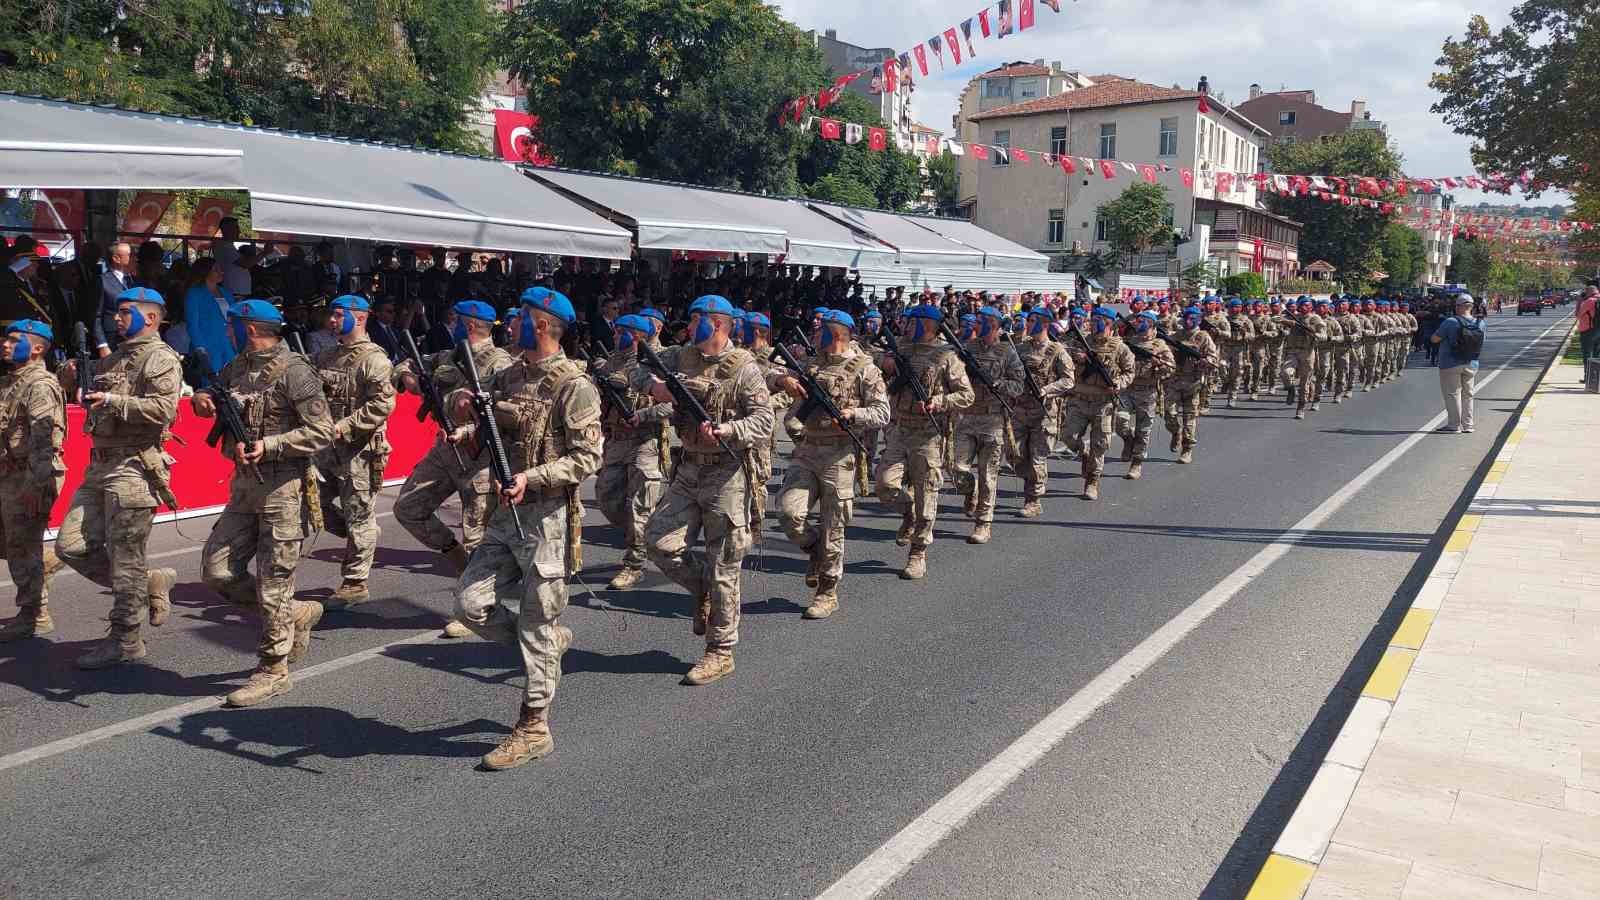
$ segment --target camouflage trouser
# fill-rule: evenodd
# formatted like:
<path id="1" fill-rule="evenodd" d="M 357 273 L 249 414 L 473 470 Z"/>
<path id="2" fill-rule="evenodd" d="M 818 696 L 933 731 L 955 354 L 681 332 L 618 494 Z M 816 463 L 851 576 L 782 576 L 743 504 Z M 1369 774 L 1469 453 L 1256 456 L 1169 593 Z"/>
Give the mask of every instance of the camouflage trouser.
<path id="1" fill-rule="evenodd" d="M 320 505 L 325 528 L 329 533 L 346 539 L 346 552 L 341 568 L 344 581 L 363 582 L 368 579 L 381 532 L 377 522 L 374 499 L 382 486 L 381 477 L 375 482 L 372 474 L 373 456 L 370 450 L 363 450 L 347 461 L 326 458 L 326 466 L 318 464 L 324 483 L 319 493 Z"/>
<path id="2" fill-rule="evenodd" d="M 1210 407 L 1210 402 L 1214 387 L 1218 384 L 1222 373 L 1215 371 L 1205 374 L 1198 386 L 1198 394 L 1201 411 L 1208 411 Z"/>
<path id="3" fill-rule="evenodd" d="M 1029 502 L 1041 499 L 1047 491 L 1049 473 L 1048 462 L 1051 452 L 1051 445 L 1055 439 L 1057 422 L 1054 416 L 1046 415 L 1037 418 L 1030 416 L 1016 425 L 1017 455 L 1012 467 L 1021 475 L 1024 482 L 1024 499 Z"/>
<path id="4" fill-rule="evenodd" d="M 773 446 L 769 443 L 753 447 L 754 471 L 751 506 L 752 514 L 755 518 L 751 525 L 755 540 L 760 541 L 760 533 L 763 528 L 769 499 L 769 486 L 773 473 Z M 776 441 L 776 428 L 773 440 Z"/>
<path id="5" fill-rule="evenodd" d="M 599 471 L 594 491 L 601 511 L 610 523 L 623 531 L 625 545 L 622 560 L 623 567 L 641 569 L 646 561 L 645 538 L 646 524 L 660 501 L 663 491 L 659 460 L 659 441 L 652 438 L 644 441 L 620 443 L 607 441 L 604 449 L 608 461 Z"/>
<path id="6" fill-rule="evenodd" d="M 237 602 L 246 601 L 253 594 L 264 622 L 257 649 L 263 662 L 274 663 L 286 657 L 290 651 L 293 635 L 292 612 L 295 573 L 306 533 L 300 505 L 268 507 L 260 512 L 225 510 L 217 521 L 204 547 L 201 561 L 202 579 L 208 587 Z M 253 558 L 256 565 L 256 577 L 249 576 L 248 567 Z"/>
<path id="7" fill-rule="evenodd" d="M 993 417 L 962 417 L 955 436 L 955 476 L 961 494 L 974 497 L 974 520 L 979 524 L 992 523 L 997 494 L 1004 428 L 1003 421 Z"/>
<path id="8" fill-rule="evenodd" d="M 1298 407 L 1303 408 L 1314 400 L 1317 390 L 1317 363 L 1318 355 L 1314 349 L 1287 349 L 1280 371 L 1281 377 L 1289 392 L 1289 397 L 1296 400 Z"/>
<path id="9" fill-rule="evenodd" d="M 1366 388 L 1375 387 L 1378 380 L 1377 343 L 1376 339 L 1366 339 L 1361 346 L 1361 355 L 1362 379 Z"/>
<path id="10" fill-rule="evenodd" d="M 25 492 L 39 492 L 39 485 L 23 473 L 0 477 L 0 490 L 7 499 L 0 503 L 0 547 L 3 551 L 16 592 L 16 605 L 23 611 L 43 608 L 47 602 L 46 580 L 44 574 L 43 541 L 48 522 L 50 508 L 61 487 L 61 479 L 57 479 L 54 492 L 41 497 L 41 509 L 37 515 L 28 513 L 17 499 Z"/>
<path id="11" fill-rule="evenodd" d="M 1117 432 L 1127 443 L 1134 461 L 1146 460 L 1150 437 L 1161 393 L 1159 384 L 1134 385 L 1123 394 L 1132 400 L 1132 411 L 1117 410 L 1116 417 Z"/>
<path id="12" fill-rule="evenodd" d="M 482 637 L 520 648 L 526 676 L 524 705 L 543 709 L 551 703 L 561 676 L 561 658 L 571 642 L 571 631 L 556 622 L 569 601 L 566 583 L 568 504 L 564 495 L 536 499 L 516 507 L 526 539 L 520 540 L 509 508 L 498 507 L 456 585 L 459 618 Z"/>
<path id="13" fill-rule="evenodd" d="M 1284 342 L 1280 339 L 1271 344 L 1264 374 L 1265 383 L 1264 388 L 1269 392 L 1279 387 L 1284 354 Z"/>
<path id="14" fill-rule="evenodd" d="M 113 625 L 134 630 L 144 623 L 149 601 L 147 546 L 156 507 L 144 467 L 133 457 L 103 462 L 92 462 L 73 497 L 56 541 L 57 557 L 87 579 L 112 591 L 113 604 L 109 619 Z"/>
<path id="15" fill-rule="evenodd" d="M 1248 391 L 1248 378 L 1247 369 L 1250 364 L 1250 350 L 1246 344 L 1231 344 L 1222 352 L 1226 371 L 1223 389 L 1228 394 L 1230 399 L 1236 399 L 1238 394 L 1242 390 Z"/>
<path id="16" fill-rule="evenodd" d="M 1070 395 L 1067 402 L 1066 441 L 1082 455 L 1084 477 L 1098 477 L 1103 470 L 1105 455 L 1110 443 L 1113 428 L 1111 419 L 1118 408 L 1114 398 L 1096 398 Z"/>
<path id="17" fill-rule="evenodd" d="M 1250 358 L 1248 370 L 1249 375 L 1246 390 L 1251 394 L 1256 394 L 1264 390 L 1270 389 L 1272 380 L 1269 368 L 1271 354 L 1268 348 L 1259 344 L 1250 348 Z"/>
<path id="18" fill-rule="evenodd" d="M 1167 402 L 1165 423 L 1167 432 L 1180 439 L 1180 448 L 1185 449 L 1193 449 L 1197 443 L 1197 424 L 1199 416 L 1199 385 L 1191 383 L 1177 383 L 1169 381 L 1165 386 L 1165 395 Z"/>
<path id="19" fill-rule="evenodd" d="M 1334 364 L 1334 396 L 1338 397 L 1349 394 L 1352 389 L 1358 367 L 1359 346 L 1345 346 L 1337 349 Z"/>
<path id="20" fill-rule="evenodd" d="M 482 540 L 485 526 L 497 502 L 485 450 L 477 459 L 467 458 L 468 471 L 462 471 L 448 445 L 439 439 L 404 482 L 394 508 L 396 520 L 422 544 L 437 551 L 442 551 L 458 541 L 437 515 L 437 510 L 451 494 L 459 495 L 462 507 L 462 537 L 459 543 L 469 552 Z M 464 457 L 470 452 L 470 448 L 462 447 Z"/>
<path id="21" fill-rule="evenodd" d="M 809 441 L 798 445 L 788 465 L 778 501 L 780 522 L 788 538 L 802 551 L 819 556 L 821 564 L 818 574 L 835 579 L 842 577 L 846 528 L 852 519 L 857 460 L 853 444 L 847 440 L 826 444 Z M 817 524 L 807 524 L 808 514 L 814 505 L 817 509 Z"/>
<path id="22" fill-rule="evenodd" d="M 711 595 L 711 614 L 705 638 L 709 649 L 730 649 L 737 644 L 741 597 L 741 562 L 752 545 L 745 468 L 724 456 L 701 456 L 685 451 L 661 502 L 646 525 L 646 554 L 661 572 L 688 591 L 694 603 L 705 592 Z M 703 539 L 704 557 L 698 557 L 688 543 L 696 533 Z"/>
<path id="23" fill-rule="evenodd" d="M 944 436 L 931 428 L 908 429 L 892 425 L 887 433 L 886 445 L 880 456 L 875 481 L 876 493 L 881 502 L 911 514 L 913 523 L 911 542 L 912 548 L 925 548 L 931 544 L 937 514 L 939 493 L 943 483 Z"/>

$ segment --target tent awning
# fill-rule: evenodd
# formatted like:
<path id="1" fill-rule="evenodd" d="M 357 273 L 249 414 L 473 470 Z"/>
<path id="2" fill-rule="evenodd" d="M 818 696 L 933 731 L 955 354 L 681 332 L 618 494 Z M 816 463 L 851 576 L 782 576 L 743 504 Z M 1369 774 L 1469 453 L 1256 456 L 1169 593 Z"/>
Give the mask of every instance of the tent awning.
<path id="1" fill-rule="evenodd" d="M 917 268 L 925 267 L 951 269 L 983 268 L 983 252 L 955 242 L 894 213 L 810 202 L 810 207 L 828 217 L 894 248 L 900 265 Z"/>
<path id="2" fill-rule="evenodd" d="M 984 252 L 984 268 L 992 270 L 1027 272 L 1047 272 L 1050 258 L 1030 250 L 966 220 L 922 216 L 902 215 L 905 219 L 957 243 Z"/>
<path id="3" fill-rule="evenodd" d="M 636 229 L 638 246 L 643 249 L 752 253 L 783 255 L 789 250 L 786 231 L 733 202 L 739 195 L 675 183 L 550 168 L 526 169 L 533 178 L 629 222 Z"/>
<path id="4" fill-rule="evenodd" d="M 713 199 L 749 219 L 782 229 L 786 233 L 787 247 L 784 262 L 789 264 L 857 269 L 869 266 L 893 265 L 895 255 L 894 250 L 811 209 L 802 201 L 726 192 L 710 192 Z"/>
<path id="5" fill-rule="evenodd" d="M 75 143 L 87 149 L 7 151 L 0 155 L 0 186 L 35 188 L 244 188 L 252 194 L 252 224 L 265 231 L 376 241 L 624 259 L 631 255 L 631 238 L 625 230 L 519 175 L 513 167 L 492 160 L 0 94 L 0 133 L 10 143 L 44 146 Z M 117 144 L 84 145 L 83 135 L 105 135 Z M 28 165 L 12 165 L 14 155 Z"/>

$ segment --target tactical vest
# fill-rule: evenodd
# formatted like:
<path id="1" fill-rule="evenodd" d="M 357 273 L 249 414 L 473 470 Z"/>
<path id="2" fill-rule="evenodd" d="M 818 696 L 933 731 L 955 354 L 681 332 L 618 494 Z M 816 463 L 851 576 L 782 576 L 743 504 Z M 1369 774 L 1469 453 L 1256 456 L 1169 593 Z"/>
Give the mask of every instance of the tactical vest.
<path id="1" fill-rule="evenodd" d="M 606 393 L 602 393 L 602 404 L 604 411 L 602 422 L 604 435 L 608 439 L 618 438 L 629 440 L 648 435 L 653 429 L 650 425 L 629 426 L 626 421 L 627 416 L 649 408 L 654 402 L 648 395 L 634 390 L 629 386 L 640 365 L 635 349 L 616 351 L 609 356 L 604 373 L 596 372 L 594 377 L 601 379 L 614 388 L 630 404 L 626 410 L 620 410 L 606 400 Z"/>
<path id="2" fill-rule="evenodd" d="M 1331 316 L 1324 321 L 1328 331 L 1329 340 L 1333 341 L 1342 341 L 1345 336 L 1345 331 L 1337 316 Z"/>
<path id="3" fill-rule="evenodd" d="M 1231 347 L 1237 349 L 1244 349 L 1254 335 L 1254 328 L 1247 316 L 1241 315 L 1236 317 L 1229 317 L 1228 321 L 1230 332 L 1229 342 Z"/>
<path id="4" fill-rule="evenodd" d="M 713 422 L 720 425 L 732 419 L 736 413 L 737 387 L 735 376 L 746 366 L 755 362 L 755 356 L 741 348 L 729 348 L 719 360 L 710 360 L 691 344 L 679 348 L 676 355 L 676 374 L 686 389 L 703 407 Z M 688 410 L 674 405 L 672 421 L 685 448 L 700 451 L 718 449 L 716 442 L 706 443 L 700 437 L 698 424 Z"/>
<path id="5" fill-rule="evenodd" d="M 974 345 L 970 352 L 985 374 L 998 385 L 1004 370 L 1006 359 L 1011 346 L 1001 341 L 992 347 Z M 1004 410 L 996 396 L 975 377 L 971 377 L 972 385 L 975 392 L 975 399 L 971 407 L 962 413 L 968 416 L 998 416 L 1004 414 Z"/>
<path id="6" fill-rule="evenodd" d="M 1147 360 L 1135 353 L 1135 377 L 1133 385 L 1141 387 L 1153 387 L 1166 375 L 1158 375 L 1154 365 L 1163 360 L 1162 351 L 1165 347 L 1165 343 L 1151 335 L 1144 341 L 1128 340 L 1123 341 L 1131 349 L 1135 347 L 1150 354 L 1151 358 Z"/>
<path id="7" fill-rule="evenodd" d="M 1287 346 L 1291 349 L 1302 351 L 1314 349 L 1316 345 L 1316 340 L 1312 334 L 1318 330 L 1318 326 L 1322 324 L 1322 320 L 1314 314 L 1310 314 L 1304 317 L 1296 319 L 1305 328 L 1289 325 L 1287 329 Z"/>
<path id="8" fill-rule="evenodd" d="M 872 361 L 865 353 L 857 352 L 844 361 L 834 364 L 813 363 L 807 367 L 809 372 L 841 413 L 860 407 L 863 399 L 858 388 L 861 373 Z M 835 424 L 825 411 L 817 407 L 805 420 L 806 437 L 831 437 L 839 434 Z"/>
<path id="9" fill-rule="evenodd" d="M 445 351 L 434 355 L 432 362 L 434 366 L 434 379 L 442 395 L 447 395 L 450 391 L 465 387 L 467 380 L 464 370 L 458 365 L 454 351 Z M 495 372 L 505 367 L 499 363 L 509 364 L 511 358 L 503 349 L 493 345 L 492 341 L 486 341 L 482 348 L 472 351 L 480 380 L 485 388 Z"/>
<path id="10" fill-rule="evenodd" d="M 286 344 L 279 342 L 275 355 L 257 370 L 252 371 L 247 355 L 241 355 L 228 365 L 222 374 L 223 386 L 241 403 L 247 439 L 253 442 L 289 432 L 301 424 L 298 412 L 290 398 L 278 389 L 287 373 L 295 366 L 310 368 L 310 364 L 289 350 Z M 316 376 L 312 368 L 308 374 Z"/>
<path id="11" fill-rule="evenodd" d="M 1252 323 L 1256 330 L 1258 337 L 1265 339 L 1274 339 L 1278 337 L 1280 332 L 1276 321 L 1269 315 L 1262 315 L 1252 317 Z"/>
<path id="12" fill-rule="evenodd" d="M 354 373 L 372 357 L 379 356 L 387 357 L 382 348 L 371 342 L 336 348 L 331 353 L 319 354 L 319 361 L 314 363 L 323 385 L 324 393 L 328 401 L 331 417 L 336 421 L 348 417 L 372 398 L 362 393 L 360 385 Z"/>
<path id="13" fill-rule="evenodd" d="M 1076 373 L 1074 392 L 1077 396 L 1088 398 L 1105 398 L 1113 395 L 1114 387 L 1106 385 L 1086 358 L 1081 367 Z M 1114 379 L 1120 374 L 1121 368 L 1116 350 L 1124 345 L 1121 339 L 1113 335 L 1107 335 L 1101 338 L 1089 337 L 1089 345 L 1094 356 Z"/>
<path id="14" fill-rule="evenodd" d="M 157 336 L 138 343 L 125 342 L 105 360 L 93 379 L 94 391 L 132 396 L 141 385 L 134 385 L 135 379 L 157 355 L 168 355 L 175 367 L 182 364 L 177 352 Z M 139 448 L 161 445 L 168 438 L 170 425 L 155 425 L 127 422 L 110 415 L 103 406 L 99 411 L 88 412 L 85 419 L 84 433 L 93 436 L 96 448 L 105 449 L 118 447 Z"/>
<path id="15" fill-rule="evenodd" d="M 1054 375 L 1056 359 L 1065 352 L 1061 345 L 1052 341 L 1037 343 L 1030 340 L 1019 345 L 1018 353 L 1024 368 L 1032 378 L 1033 386 L 1042 391 L 1057 379 Z M 1022 407 L 1036 411 L 1041 409 L 1041 403 L 1030 390 L 1025 389 L 1020 401 Z"/>
<path id="16" fill-rule="evenodd" d="M 935 377 L 934 373 L 944 365 L 953 354 L 951 349 L 934 344 L 909 344 L 903 351 L 912 371 L 926 388 L 930 399 L 942 397 L 945 393 L 944 377 Z M 893 398 L 894 408 L 893 421 L 898 425 L 916 427 L 924 426 L 932 428 L 927 416 L 916 408 L 919 400 L 907 381 L 905 385 Z M 900 380 L 900 373 L 896 372 L 896 381 Z"/>
<path id="17" fill-rule="evenodd" d="M 58 406 L 64 410 L 64 394 L 57 379 L 41 364 L 30 364 L 0 380 L 0 471 L 13 470 L 27 470 L 29 463 L 29 451 L 30 424 L 25 414 L 25 398 L 42 383 L 46 384 Z"/>
<path id="18" fill-rule="evenodd" d="M 1359 315 L 1352 313 L 1348 313 L 1343 316 L 1338 316 L 1337 320 L 1343 329 L 1347 339 L 1346 344 L 1354 344 L 1362 340 L 1365 336 L 1365 329 Z"/>
<path id="19" fill-rule="evenodd" d="M 506 449 L 514 471 L 521 471 L 559 459 L 569 451 L 566 429 L 553 427 L 555 404 L 558 397 L 569 382 L 584 377 L 584 369 L 575 361 L 564 357 L 550 363 L 549 370 L 536 380 L 531 380 L 532 368 L 525 360 L 514 363 L 510 374 L 500 376 L 510 381 L 506 395 L 499 403 L 508 404 L 516 409 L 518 422 L 514 445 Z"/>

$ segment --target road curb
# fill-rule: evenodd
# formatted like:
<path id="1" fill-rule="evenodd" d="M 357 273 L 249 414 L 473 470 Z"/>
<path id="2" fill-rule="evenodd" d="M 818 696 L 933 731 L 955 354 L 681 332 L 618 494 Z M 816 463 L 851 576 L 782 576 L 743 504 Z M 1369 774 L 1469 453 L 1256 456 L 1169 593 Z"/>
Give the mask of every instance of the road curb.
<path id="1" fill-rule="evenodd" d="M 1514 418 L 1512 429 L 1464 512 L 1458 515 L 1446 545 L 1367 680 L 1358 699 L 1246 895 L 1246 900 L 1300 900 L 1308 890 L 1405 682 L 1482 519 L 1480 504 L 1495 497 L 1501 480 L 1512 463 L 1552 370 L 1560 365 L 1570 332 L 1539 376 L 1531 396 Z"/>

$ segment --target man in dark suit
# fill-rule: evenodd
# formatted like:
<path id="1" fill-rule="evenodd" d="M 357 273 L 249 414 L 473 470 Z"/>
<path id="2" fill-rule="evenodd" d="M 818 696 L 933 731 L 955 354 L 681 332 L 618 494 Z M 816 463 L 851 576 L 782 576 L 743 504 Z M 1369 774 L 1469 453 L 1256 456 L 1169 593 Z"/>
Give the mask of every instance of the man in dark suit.
<path id="1" fill-rule="evenodd" d="M 132 275 L 133 267 L 132 248 L 127 242 L 118 242 L 111 245 L 108 251 L 106 272 L 101 277 L 101 301 L 99 314 L 93 327 L 96 350 L 100 356 L 109 356 L 114 344 L 119 342 L 116 326 L 117 298 L 125 291 L 135 286 Z"/>

